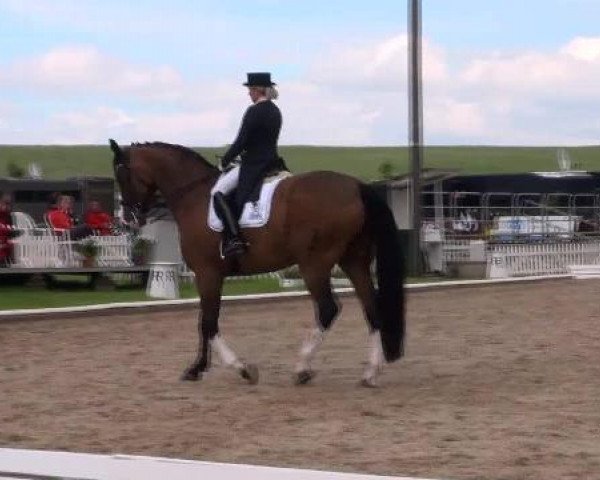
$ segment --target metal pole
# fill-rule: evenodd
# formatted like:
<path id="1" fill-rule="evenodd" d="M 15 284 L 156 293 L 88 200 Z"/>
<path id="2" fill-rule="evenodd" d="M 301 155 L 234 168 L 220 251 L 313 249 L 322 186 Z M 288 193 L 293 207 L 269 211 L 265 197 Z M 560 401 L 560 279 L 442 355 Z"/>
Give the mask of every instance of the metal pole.
<path id="1" fill-rule="evenodd" d="M 409 41 L 408 69 L 409 81 L 409 156 L 412 168 L 412 205 L 413 247 L 410 258 L 412 272 L 416 275 L 422 274 L 422 266 L 420 249 L 421 237 L 421 179 L 423 142 L 422 125 L 422 86 L 421 63 L 422 52 L 421 47 L 421 0 L 409 0 L 408 19 Z"/>

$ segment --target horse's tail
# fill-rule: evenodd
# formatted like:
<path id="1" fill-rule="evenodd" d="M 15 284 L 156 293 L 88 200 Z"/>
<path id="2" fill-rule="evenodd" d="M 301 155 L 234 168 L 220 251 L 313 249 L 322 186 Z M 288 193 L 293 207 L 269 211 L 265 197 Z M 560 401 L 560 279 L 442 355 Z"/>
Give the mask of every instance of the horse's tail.
<path id="1" fill-rule="evenodd" d="M 383 351 L 386 361 L 392 362 L 403 356 L 404 352 L 405 322 L 404 295 L 403 287 L 404 277 L 404 263 L 396 226 L 392 212 L 386 203 L 371 186 L 361 183 L 360 190 L 361 196 L 365 209 L 365 225 L 373 237 L 376 249 L 376 265 L 378 288 L 376 300 L 379 319 Z"/>

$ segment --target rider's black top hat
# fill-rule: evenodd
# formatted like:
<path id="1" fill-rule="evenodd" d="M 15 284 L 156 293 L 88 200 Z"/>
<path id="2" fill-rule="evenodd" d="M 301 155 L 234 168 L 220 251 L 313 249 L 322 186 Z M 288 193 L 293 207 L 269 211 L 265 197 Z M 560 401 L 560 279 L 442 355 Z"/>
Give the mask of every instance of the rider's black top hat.
<path id="1" fill-rule="evenodd" d="M 243 84 L 244 86 L 253 87 L 253 86 L 258 87 L 268 87 L 277 85 L 271 81 L 271 74 L 267 72 L 256 72 L 254 73 L 247 73 L 247 82 Z"/>

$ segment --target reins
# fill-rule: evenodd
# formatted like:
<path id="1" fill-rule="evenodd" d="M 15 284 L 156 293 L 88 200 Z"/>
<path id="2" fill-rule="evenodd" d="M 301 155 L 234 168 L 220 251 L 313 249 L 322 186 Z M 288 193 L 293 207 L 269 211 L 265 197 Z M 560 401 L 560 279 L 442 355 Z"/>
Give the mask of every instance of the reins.
<path id="1" fill-rule="evenodd" d="M 177 188 L 173 191 L 168 193 L 169 194 L 163 192 L 163 195 L 168 204 L 174 209 L 178 203 L 182 201 L 188 194 L 196 190 L 200 186 L 211 181 L 213 177 L 209 175 L 204 176 L 196 179 L 189 182 L 182 186 Z"/>
<path id="2" fill-rule="evenodd" d="M 194 161 L 199 162 L 200 166 L 203 164 L 209 171 L 201 176 L 190 181 L 168 193 L 163 191 L 162 194 L 167 203 L 170 205 L 171 209 L 175 209 L 177 205 L 191 193 L 198 189 L 201 185 L 209 183 L 216 180 L 216 175 L 211 175 L 211 170 L 218 171 L 213 165 L 208 162 L 200 155 L 192 150 L 185 147 L 159 142 L 140 144 L 132 144 L 132 147 L 161 148 L 170 151 L 184 154 L 188 156 L 192 156 Z"/>

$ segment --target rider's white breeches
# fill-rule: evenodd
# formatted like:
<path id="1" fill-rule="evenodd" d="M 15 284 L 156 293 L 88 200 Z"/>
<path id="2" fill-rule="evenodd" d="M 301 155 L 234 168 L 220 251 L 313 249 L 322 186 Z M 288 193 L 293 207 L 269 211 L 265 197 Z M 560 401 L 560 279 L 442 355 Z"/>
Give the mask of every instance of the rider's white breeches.
<path id="1" fill-rule="evenodd" d="M 218 192 L 223 193 L 221 194 L 226 195 L 232 191 L 237 187 L 239 179 L 240 167 L 239 165 L 226 172 L 221 175 L 213 187 L 211 191 L 211 196 Z"/>

